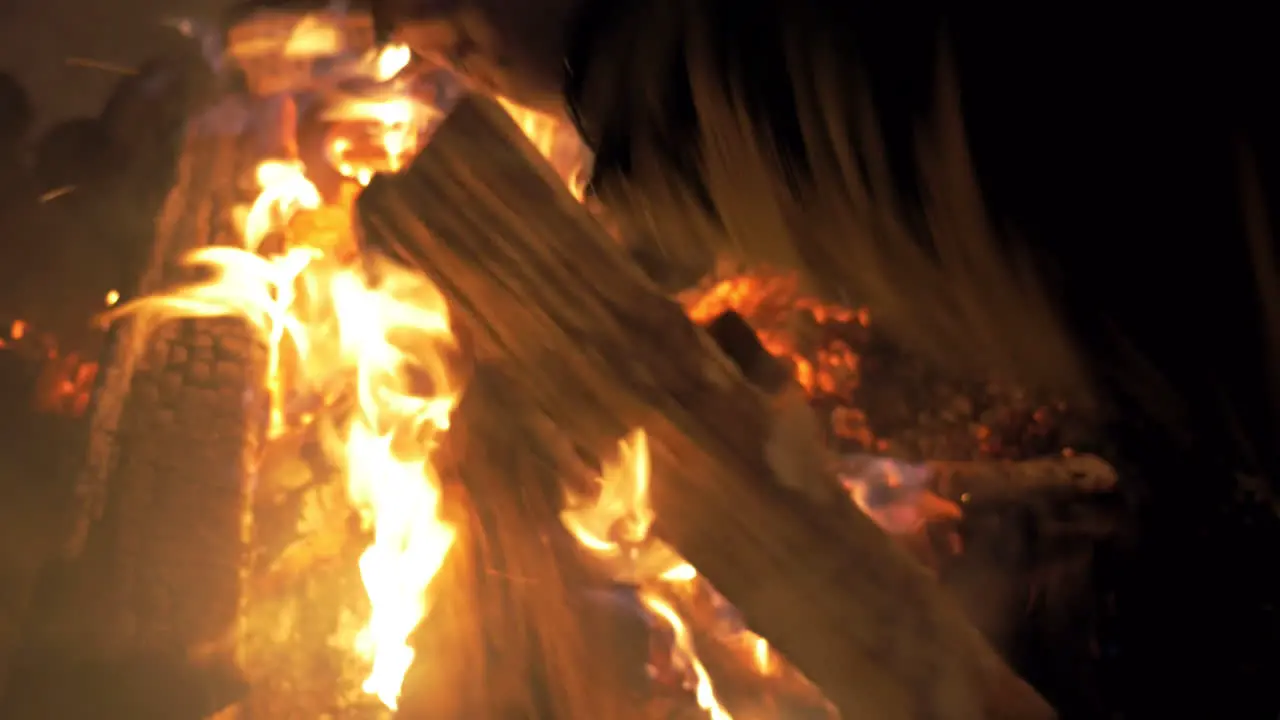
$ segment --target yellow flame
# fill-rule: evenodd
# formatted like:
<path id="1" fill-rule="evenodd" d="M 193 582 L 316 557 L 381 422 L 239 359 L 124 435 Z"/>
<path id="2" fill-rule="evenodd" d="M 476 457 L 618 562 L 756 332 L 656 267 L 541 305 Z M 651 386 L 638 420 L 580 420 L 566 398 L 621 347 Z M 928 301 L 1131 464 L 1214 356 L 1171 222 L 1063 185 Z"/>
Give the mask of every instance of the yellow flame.
<path id="1" fill-rule="evenodd" d="M 353 132 L 335 138 L 329 142 L 328 153 L 331 163 L 342 175 L 356 180 L 365 186 L 377 171 L 397 171 L 403 168 L 420 147 L 422 135 L 428 123 L 439 115 L 439 111 L 415 99 L 399 95 L 380 98 L 349 98 L 341 100 L 326 112 L 325 120 L 348 123 Z M 365 148 L 365 157 L 361 159 L 359 151 L 362 144 Z"/>
<path id="2" fill-rule="evenodd" d="M 331 263 L 309 248 L 298 248 L 268 259 L 237 248 L 205 248 L 190 255 L 188 263 L 211 269 L 212 278 L 162 296 L 142 298 L 117 309 L 113 316 L 150 310 L 167 317 L 240 316 L 253 323 L 271 349 L 270 367 L 279 373 L 282 342 L 288 336 L 298 356 L 298 372 L 291 390 L 355 394 L 358 409 L 347 423 L 341 447 L 327 449 L 344 470 L 349 499 L 374 540 L 361 556 L 360 569 L 371 606 L 370 620 L 356 640 L 356 650 L 371 668 L 363 688 L 394 710 L 404 675 L 414 657 L 408 638 L 428 612 L 427 591 L 453 543 L 455 530 L 441 519 L 439 481 L 429 459 L 436 434 L 445 430 L 458 392 L 450 386 L 441 351 L 453 342 L 443 298 L 425 279 L 387 265 L 379 267 L 376 279 L 361 269 Z M 409 379 L 414 375 L 429 379 L 430 395 L 415 394 Z M 273 418 L 282 423 L 281 397 L 273 397 Z"/>
<path id="3" fill-rule="evenodd" d="M 256 251 L 271 232 L 280 230 L 286 226 L 290 217 L 300 209 L 318 209 L 323 202 L 316 187 L 306 176 L 304 167 L 300 162 L 289 160 L 272 160 L 261 163 L 257 168 L 256 179 L 261 191 L 250 207 L 243 232 L 245 250 Z"/>
<path id="4" fill-rule="evenodd" d="M 652 592 L 641 591 L 640 599 L 650 611 L 664 620 L 673 631 L 673 655 L 679 665 L 684 665 L 693 674 L 695 683 L 695 698 L 699 708 L 705 711 L 712 720 L 732 720 L 732 716 L 720 703 L 716 696 L 711 679 L 704 665 L 698 658 L 692 636 L 680 615 L 668 602 Z"/>
<path id="5" fill-rule="evenodd" d="M 405 44 L 399 43 L 386 46 L 378 52 L 375 62 L 375 75 L 378 80 L 384 82 L 390 80 L 400 73 L 409 63 L 411 59 L 411 49 Z"/>
<path id="6" fill-rule="evenodd" d="M 116 305 L 120 298 L 120 294 L 117 290 L 113 289 L 106 294 L 104 299 L 104 303 L 108 308 Z"/>
<path id="7" fill-rule="evenodd" d="M 282 49 L 285 58 L 307 58 L 319 56 L 332 56 L 341 52 L 345 43 L 340 28 L 333 22 L 318 15 L 307 15 L 293 27 Z"/>
<path id="8" fill-rule="evenodd" d="M 565 182 L 572 194 L 581 202 L 584 198 L 587 182 L 588 152 L 575 131 L 568 131 L 560 120 L 528 108 L 502 97 L 497 97 L 499 102 L 537 149 L 548 161 Z"/>
<path id="9" fill-rule="evenodd" d="M 261 191 L 244 217 L 244 248 L 212 247 L 195 251 L 185 261 L 209 270 L 205 279 L 161 296 L 146 297 L 111 309 L 110 316 L 147 312 L 159 317 L 239 316 L 253 324 L 268 347 L 267 387 L 271 398 L 270 436 L 275 437 L 291 427 L 314 419 L 338 425 L 340 442 L 324 449 L 344 473 L 348 499 L 372 539 L 358 563 L 370 605 L 369 620 L 354 639 L 354 650 L 369 668 L 362 688 L 395 710 L 404 678 L 415 656 L 408 639 L 429 611 L 429 588 L 454 542 L 455 530 L 441 518 L 440 482 L 430 458 L 439 434 L 446 431 L 458 396 L 443 359 L 453 340 L 444 297 L 422 276 L 370 259 L 346 266 L 300 237 L 291 237 L 285 251 L 264 257 L 256 252 L 271 233 L 289 229 L 294 214 L 324 208 L 324 200 L 298 161 L 272 158 L 259 164 L 256 175 Z M 340 171 L 364 184 L 378 170 L 395 167 L 417 147 L 421 108 L 410 100 L 392 97 L 382 101 L 350 102 L 334 112 L 374 120 L 371 142 L 385 158 L 378 166 L 352 161 Z M 334 408 L 291 418 L 286 406 L 296 396 L 335 400 L 354 396 L 356 409 L 350 413 Z M 380 72 L 394 73 L 405 54 L 380 59 Z M 342 153 L 353 144 L 350 136 L 334 140 Z"/>
<path id="10" fill-rule="evenodd" d="M 498 101 L 502 106 L 512 117 L 543 156 L 548 157 L 552 155 L 555 149 L 556 135 L 559 129 L 559 124 L 554 118 L 525 107 L 505 98 L 499 97 Z"/>
<path id="11" fill-rule="evenodd" d="M 616 556 L 624 552 L 623 543 L 640 543 L 646 540 L 654 518 L 648 497 L 648 486 L 650 474 L 647 434 L 642 430 L 636 430 L 618 444 L 618 459 L 604 463 L 600 494 L 592 501 L 573 500 L 561 516 L 565 525 L 585 546 L 604 554 Z"/>
<path id="12" fill-rule="evenodd" d="M 770 647 L 764 639 L 758 636 L 754 636 L 752 640 L 753 658 L 756 670 L 762 674 L 766 675 L 771 674 L 774 670 L 774 664 Z"/>
<path id="13" fill-rule="evenodd" d="M 617 459 L 603 463 L 599 494 L 594 498 L 570 496 L 561 515 L 562 523 L 587 551 L 607 565 L 614 580 L 636 584 L 643 605 L 671 629 L 673 636 L 672 659 L 675 666 L 685 671 L 693 682 L 696 702 L 714 720 L 733 720 L 717 698 L 711 677 L 698 657 L 692 636 L 678 610 L 663 597 L 663 591 L 686 584 L 697 578 L 696 570 L 667 545 L 648 536 L 655 517 L 648 497 L 651 472 L 647 433 L 637 428 L 619 443 Z"/>
<path id="14" fill-rule="evenodd" d="M 359 411 L 351 427 L 344 447 L 349 495 L 366 528 L 374 531 L 374 542 L 361 557 L 360 568 L 372 609 L 369 623 L 357 639 L 357 649 L 373 667 L 363 688 L 395 710 L 403 678 L 415 657 L 408 638 L 428 612 L 428 587 L 442 566 L 455 537 L 454 529 L 441 520 L 440 483 L 429 457 L 437 433 L 447 430 L 456 399 L 440 350 L 452 340 L 446 308 L 438 292 L 423 279 L 382 267 L 382 285 L 373 286 L 350 273 L 339 275 L 331 287 L 341 352 L 354 367 Z M 435 391 L 427 396 L 412 393 L 410 379 L 415 372 L 428 378 Z M 418 340 L 408 348 L 400 337 L 409 332 Z"/>

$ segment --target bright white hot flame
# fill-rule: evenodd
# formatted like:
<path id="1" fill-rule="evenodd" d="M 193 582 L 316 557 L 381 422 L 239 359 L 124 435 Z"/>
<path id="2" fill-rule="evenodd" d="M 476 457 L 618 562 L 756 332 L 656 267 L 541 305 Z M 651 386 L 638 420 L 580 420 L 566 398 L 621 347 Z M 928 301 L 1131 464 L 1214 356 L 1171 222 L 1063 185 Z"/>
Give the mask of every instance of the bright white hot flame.
<path id="1" fill-rule="evenodd" d="M 345 98 L 326 111 L 325 119 L 332 122 L 348 123 L 361 129 L 361 137 L 339 136 L 330 141 L 328 152 L 332 164 L 343 174 L 366 184 L 376 170 L 400 171 L 419 148 L 422 134 L 430 121 L 439 115 L 439 111 L 415 99 L 397 95 L 383 98 Z M 366 152 L 376 148 L 376 157 L 367 157 L 363 162 L 352 156 L 362 141 L 369 147 Z"/>
<path id="2" fill-rule="evenodd" d="M 406 44 L 392 44 L 383 48 L 378 52 L 375 62 L 375 77 L 380 81 L 388 81 L 400 73 L 409 63 L 411 59 L 411 50 Z"/>
<path id="3" fill-rule="evenodd" d="M 300 209 L 318 209 L 323 202 L 314 184 L 306 177 L 303 165 L 296 161 L 268 161 L 259 165 L 256 172 L 256 179 L 261 191 L 251 206 L 245 221 L 243 232 L 245 250 L 256 251 L 268 235 L 285 227 L 292 215 Z"/>
<path id="4" fill-rule="evenodd" d="M 665 622 L 673 632 L 673 654 L 679 664 L 683 664 L 685 670 L 693 675 L 695 699 L 700 709 L 704 711 L 711 720 L 733 720 L 731 715 L 720 703 L 716 695 L 712 681 L 704 665 L 698 658 L 695 645 L 687 626 L 677 610 L 668 602 L 653 592 L 642 592 L 640 598 L 645 607 Z"/>
<path id="5" fill-rule="evenodd" d="M 456 399 L 442 352 L 453 344 L 444 298 L 424 279 L 384 265 L 375 284 L 350 272 L 336 276 L 330 286 L 341 354 L 354 374 L 358 410 L 343 444 L 349 496 L 365 527 L 375 538 L 360 560 L 360 570 L 371 604 L 370 622 L 357 638 L 356 649 L 372 666 L 363 688 L 394 710 L 401 686 L 414 655 L 408 639 L 429 610 L 428 589 L 454 542 L 455 530 L 441 519 L 440 481 L 430 460 L 437 435 L 447 429 Z M 414 375 L 426 380 L 431 394 L 414 393 Z"/>
<path id="6" fill-rule="evenodd" d="M 408 639 L 429 611 L 429 588 L 454 542 L 455 530 L 441 518 L 440 483 L 430 459 L 438 434 L 447 429 L 458 391 L 452 387 L 443 354 L 453 344 L 445 303 L 436 289 L 423 278 L 386 264 L 340 265 L 309 248 L 300 247 L 270 258 L 233 248 L 207 248 L 194 253 L 187 262 L 212 269 L 211 278 L 164 295 L 144 298 L 118 308 L 113 315 L 152 311 L 163 317 L 237 316 L 251 322 L 271 348 L 271 371 L 281 374 L 284 340 L 289 339 L 297 357 L 288 388 L 292 393 L 313 392 L 329 397 L 354 396 L 356 409 L 347 415 L 334 413 L 326 418 L 339 427 L 340 442 L 326 450 L 343 469 L 349 500 L 373 539 L 360 558 L 360 569 L 370 604 L 369 622 L 357 636 L 355 650 L 370 666 L 363 688 L 394 710 L 404 676 L 415 656 Z M 273 419 L 287 422 L 279 410 L 288 392 L 273 393 Z"/>

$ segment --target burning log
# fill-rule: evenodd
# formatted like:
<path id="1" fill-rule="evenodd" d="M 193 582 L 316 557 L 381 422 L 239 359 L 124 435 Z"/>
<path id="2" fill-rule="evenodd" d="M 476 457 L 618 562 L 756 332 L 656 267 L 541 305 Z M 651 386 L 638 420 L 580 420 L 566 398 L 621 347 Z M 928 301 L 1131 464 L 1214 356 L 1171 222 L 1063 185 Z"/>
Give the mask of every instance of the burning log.
<path id="1" fill-rule="evenodd" d="M 163 327 L 135 374 L 112 440 L 114 463 L 106 478 L 101 516 L 85 527 L 83 552 L 60 569 L 58 582 L 45 589 L 44 614 L 14 672 L 4 710 L 14 716 L 144 715 L 144 708 L 158 706 L 170 717 L 197 717 L 218 709 L 240 690 L 234 683 L 232 636 L 240 604 L 244 548 L 242 528 L 247 499 L 246 479 L 250 476 L 261 426 L 256 404 L 245 402 L 245 388 L 261 382 L 263 352 L 240 322 L 227 320 L 173 323 Z"/>
<path id="2" fill-rule="evenodd" d="M 643 677 L 647 633 L 626 643 L 627 618 L 583 602 L 585 580 L 571 556 L 572 547 L 558 520 L 560 475 L 572 463 L 558 462 L 557 447 L 547 444 L 544 423 L 532 408 L 521 407 L 505 373 L 484 364 L 468 379 L 468 390 L 452 420 L 454 430 L 446 441 L 466 492 L 469 521 L 456 523 L 464 535 L 449 560 L 440 600 L 423 629 L 418 649 L 423 660 L 408 680 L 403 708 L 409 716 L 452 718 L 510 717 L 617 718 L 637 718 L 636 690 L 625 683 L 627 672 Z"/>
<path id="3" fill-rule="evenodd" d="M 227 704 L 240 689 L 234 683 L 234 632 L 242 598 L 245 557 L 245 515 L 259 447 L 265 430 L 265 351 L 254 330 L 238 320 L 206 319 L 167 321 L 162 317 L 137 317 L 113 326 L 91 412 L 84 465 L 77 480 L 73 527 L 56 579 L 43 588 L 44 602 L 28 638 L 24 662 L 16 668 L 5 703 L 5 715 L 202 717 Z M 151 257 L 134 293 L 153 292 L 175 280 L 173 260 L 194 247 L 229 242 L 228 211 L 236 199 L 241 139 L 235 127 L 219 121 L 219 107 L 189 120 L 177 180 L 157 221 Z"/>
<path id="4" fill-rule="evenodd" d="M 239 158 L 235 128 L 221 127 L 208 121 L 220 113 L 215 109 L 190 121 L 177 172 L 177 183 L 170 193 L 156 222 L 150 257 L 131 295 L 142 295 L 155 292 L 174 280 L 175 264 L 180 257 L 196 247 L 226 242 L 227 234 L 221 217 L 235 200 L 235 177 Z M 156 318 L 139 318 L 117 323 L 110 330 L 113 336 L 104 355 L 102 382 L 94 398 L 86 462 L 77 490 L 78 501 L 85 504 L 68 547 L 69 555 L 79 554 L 90 521 L 98 514 L 104 502 L 105 479 L 116 459 L 116 426 L 123 413 L 137 359 L 145 356 L 145 347 L 154 329 Z"/>
<path id="5" fill-rule="evenodd" d="M 845 717 L 1052 717 L 1052 710 L 1001 661 L 920 568 L 864 515 L 818 508 L 787 487 L 821 487 L 835 482 L 818 463 L 787 463 L 787 470 L 808 472 L 809 477 L 785 477 L 777 461 L 787 454 L 775 441 L 783 433 L 768 404 L 702 331 L 659 291 L 574 199 L 503 111 L 491 102 L 470 97 L 461 102 L 408 172 L 375 179 L 358 202 L 367 240 L 430 275 L 449 301 L 460 332 L 476 356 L 501 368 L 510 394 L 502 402 L 523 403 L 543 417 L 541 443 L 592 449 L 608 448 L 631 427 L 647 430 L 654 461 L 655 535 L 685 557 L 741 612 L 749 626 L 772 644 L 817 686 Z"/>

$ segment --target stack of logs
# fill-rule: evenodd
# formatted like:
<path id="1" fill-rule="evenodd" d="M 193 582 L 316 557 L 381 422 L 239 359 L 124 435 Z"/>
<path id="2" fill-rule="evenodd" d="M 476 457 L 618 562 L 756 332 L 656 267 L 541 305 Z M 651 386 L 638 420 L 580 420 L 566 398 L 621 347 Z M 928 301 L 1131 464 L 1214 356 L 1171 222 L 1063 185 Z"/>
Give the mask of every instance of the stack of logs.
<path id="1" fill-rule="evenodd" d="M 570 194 L 500 106 L 472 97 L 458 106 L 411 168 L 397 176 L 376 178 L 358 204 L 368 245 L 428 275 L 447 299 L 474 369 L 447 448 L 459 491 L 453 501 L 472 517 L 445 571 L 459 578 L 422 632 L 420 657 L 450 657 L 450 662 L 420 663 L 408 681 L 405 716 L 625 718 L 635 713 L 630 693 L 598 658 L 623 641 L 579 612 L 581 583 L 559 537 L 558 505 L 565 479 L 593 473 L 589 459 L 634 427 L 648 431 L 654 464 L 655 535 L 690 561 L 765 639 L 816 685 L 844 718 L 1051 718 L 1053 710 L 1006 666 L 918 563 L 850 504 L 811 443 L 792 439 L 751 367 L 735 361 L 658 289 Z M 265 420 L 261 346 L 238 320 L 189 320 L 149 328 L 141 317 L 121 332 L 94 411 L 95 433 L 81 498 L 84 519 L 69 562 L 49 581 L 46 616 L 4 701 L 4 716 L 202 718 L 232 701 L 232 646 L 247 551 L 242 525 Z M 158 224 L 157 251 L 140 292 L 158 291 L 174 258 L 197 245 L 231 242 L 227 208 L 245 200 L 235 183 L 259 157 L 245 149 L 238 125 L 191 121 L 178 180 Z"/>

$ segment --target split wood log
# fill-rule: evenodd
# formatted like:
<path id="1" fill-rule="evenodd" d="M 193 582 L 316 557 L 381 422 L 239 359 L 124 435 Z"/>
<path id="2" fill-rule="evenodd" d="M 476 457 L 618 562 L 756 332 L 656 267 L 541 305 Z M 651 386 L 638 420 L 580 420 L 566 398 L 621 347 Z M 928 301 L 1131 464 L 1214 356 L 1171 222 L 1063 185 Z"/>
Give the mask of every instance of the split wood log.
<path id="1" fill-rule="evenodd" d="M 137 316 L 122 319 L 113 326 L 88 422 L 85 456 L 76 484 L 71 533 L 61 562 L 40 592 L 42 611 L 31 621 L 24 654 L 0 715 L 25 716 L 201 717 L 219 709 L 242 691 L 235 676 L 235 631 L 241 603 L 246 555 L 245 521 L 250 485 L 265 427 L 265 350 L 255 331 L 242 321 L 223 319 L 171 320 Z M 174 260 L 195 247 L 234 240 L 228 211 L 238 199 L 237 174 L 250 159 L 239 150 L 243 139 L 235 125 L 219 121 L 226 104 L 196 111 L 187 122 L 177 180 L 156 223 L 150 259 L 137 288 L 122 288 L 127 295 L 156 293 L 175 280 Z"/>
<path id="2" fill-rule="evenodd" d="M 652 499 L 657 518 L 654 533 L 684 556 L 743 614 L 745 621 L 813 681 L 846 718 L 1052 718 L 1049 706 L 1007 667 L 919 566 L 863 515 L 823 511 L 786 487 L 825 487 L 836 481 L 814 463 L 795 463 L 811 476 L 783 477 L 768 461 L 776 427 L 767 403 L 702 331 L 656 288 L 574 199 L 506 114 L 492 101 L 468 97 L 459 104 L 412 166 L 400 176 L 375 178 L 358 203 L 367 241 L 429 275 L 449 301 L 459 332 L 477 358 L 501 366 L 512 395 L 544 416 L 564 442 L 594 451 L 608 448 L 631 427 L 648 431 L 653 459 Z"/>

